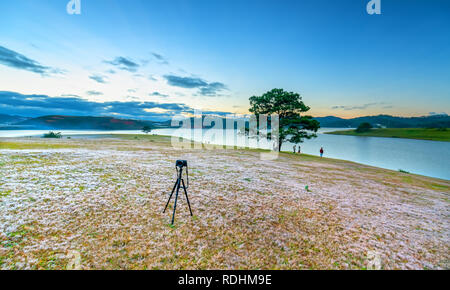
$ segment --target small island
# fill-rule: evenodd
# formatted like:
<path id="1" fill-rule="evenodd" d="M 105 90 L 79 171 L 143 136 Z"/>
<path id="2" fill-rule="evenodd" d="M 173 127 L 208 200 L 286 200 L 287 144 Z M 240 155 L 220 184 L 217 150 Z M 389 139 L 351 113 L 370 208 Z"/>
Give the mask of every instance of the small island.
<path id="1" fill-rule="evenodd" d="M 328 132 L 324 134 L 343 135 L 353 136 L 370 137 L 377 137 L 398 138 L 413 139 L 426 140 L 439 141 L 450 142 L 450 130 L 447 128 L 372 128 L 363 123 L 356 129 L 338 131 Z"/>

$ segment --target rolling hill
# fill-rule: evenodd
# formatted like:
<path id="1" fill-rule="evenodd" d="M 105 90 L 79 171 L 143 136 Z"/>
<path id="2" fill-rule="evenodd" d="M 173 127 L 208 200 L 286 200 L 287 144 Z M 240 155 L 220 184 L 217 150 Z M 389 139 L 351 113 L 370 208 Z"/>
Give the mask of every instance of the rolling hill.
<path id="1" fill-rule="evenodd" d="M 6 125 L 13 124 L 19 122 L 24 121 L 30 118 L 19 116 L 3 114 L 0 114 L 0 124 L 2 125 Z"/>
<path id="2" fill-rule="evenodd" d="M 352 128 L 356 128 L 360 123 L 367 122 L 371 124 L 375 127 L 398 128 L 450 128 L 450 116 L 442 114 L 444 115 L 437 115 L 418 117 L 397 117 L 388 115 L 368 116 L 349 119 L 344 119 L 332 116 L 324 117 L 316 117 L 315 119 L 321 123 L 321 127 Z"/>
<path id="3" fill-rule="evenodd" d="M 73 130 L 77 129 L 106 130 L 140 130 L 145 126 L 149 126 L 152 128 L 172 128 L 170 120 L 159 122 L 143 120 L 124 119 L 112 117 L 72 116 L 55 115 L 49 116 L 43 116 L 35 118 L 30 118 L 0 114 L 0 129 L 14 129 L 31 130 L 35 129 L 48 130 L 66 129 Z M 420 117 L 398 117 L 387 115 L 379 115 L 377 116 L 368 116 L 349 119 L 345 119 L 333 116 L 321 117 L 313 118 L 320 122 L 321 127 L 338 128 L 355 128 L 360 124 L 366 121 L 375 127 L 396 128 L 450 128 L 450 116 L 446 115 L 436 115 Z M 190 118 L 192 126 L 194 126 L 194 118 Z M 226 119 L 221 118 L 224 125 L 226 124 Z M 203 128 L 210 128 L 211 126 L 203 126 Z"/>
<path id="4" fill-rule="evenodd" d="M 140 130 L 145 126 L 155 127 L 152 122 L 148 121 L 133 120 L 127 119 L 120 119 L 112 117 L 101 117 L 79 116 L 67 116 L 56 115 L 52 116 L 45 116 L 26 120 L 13 124 L 16 126 L 28 129 L 73 129 L 112 130 Z"/>

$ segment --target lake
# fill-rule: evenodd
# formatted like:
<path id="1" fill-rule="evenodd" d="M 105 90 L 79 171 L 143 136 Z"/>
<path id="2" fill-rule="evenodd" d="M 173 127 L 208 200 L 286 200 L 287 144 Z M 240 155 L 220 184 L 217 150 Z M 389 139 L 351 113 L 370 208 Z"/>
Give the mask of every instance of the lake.
<path id="1" fill-rule="evenodd" d="M 308 140 L 301 144 L 301 151 L 304 153 L 319 156 L 320 147 L 323 147 L 325 152 L 324 157 L 347 160 L 383 168 L 395 170 L 401 169 L 413 173 L 450 180 L 450 142 L 390 138 L 347 136 L 322 134 L 325 132 L 340 130 L 342 128 L 321 128 L 316 139 Z M 139 131 L 96 131 L 74 130 L 56 130 L 66 136 L 81 136 L 86 137 L 98 135 L 121 134 L 144 134 Z M 39 136 L 49 131 L 47 130 L 14 130 L 8 131 L 0 131 L 0 137 L 12 137 Z M 159 135 L 186 136 L 186 129 L 156 129 L 151 132 Z M 215 144 L 224 144 L 223 140 L 215 140 L 209 135 L 203 141 L 201 137 L 198 133 L 193 139 L 196 141 L 202 141 Z M 285 151 L 292 151 L 293 144 L 285 143 L 281 149 Z"/>

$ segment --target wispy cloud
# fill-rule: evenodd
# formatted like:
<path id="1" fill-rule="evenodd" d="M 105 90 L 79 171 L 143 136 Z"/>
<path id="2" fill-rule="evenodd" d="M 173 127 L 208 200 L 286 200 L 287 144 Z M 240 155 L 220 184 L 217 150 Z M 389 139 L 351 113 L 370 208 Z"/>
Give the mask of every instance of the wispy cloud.
<path id="1" fill-rule="evenodd" d="M 106 79 L 108 79 L 104 76 L 98 75 L 93 75 L 89 76 L 89 78 L 99 83 L 103 84 L 107 83 Z"/>
<path id="2" fill-rule="evenodd" d="M 156 59 L 158 63 L 163 64 L 169 64 L 168 60 L 163 56 L 160 54 L 154 52 L 150 53 L 152 54 L 155 59 Z"/>
<path id="3" fill-rule="evenodd" d="M 86 94 L 90 96 L 98 96 L 103 95 L 103 93 L 98 91 L 96 91 L 90 90 L 92 91 L 87 91 Z"/>
<path id="4" fill-rule="evenodd" d="M 159 93 L 160 92 L 152 92 L 154 93 L 150 93 L 149 96 L 155 96 L 163 98 L 165 98 L 169 97 L 168 95 Z"/>
<path id="5" fill-rule="evenodd" d="M 391 108 L 394 106 L 388 105 L 387 104 L 383 102 L 374 102 L 372 103 L 367 103 L 362 105 L 352 106 L 342 105 L 332 106 L 331 109 L 336 110 L 340 109 L 345 111 L 358 110 L 365 110 L 369 108 L 370 107 L 385 105 L 383 108 Z"/>
<path id="6" fill-rule="evenodd" d="M 0 46 L 0 64 L 18 69 L 24 70 L 40 74 L 46 76 L 52 74 L 60 74 L 64 73 L 63 70 L 42 65 L 40 63 L 25 56 L 24 55 L 9 49 L 2 46 Z"/>
<path id="7" fill-rule="evenodd" d="M 204 96 L 217 96 L 219 92 L 227 89 L 227 88 L 223 83 L 217 82 L 212 82 L 214 83 L 209 83 L 207 86 L 200 88 L 200 94 Z"/>
<path id="8" fill-rule="evenodd" d="M 219 82 L 215 82 L 209 83 L 201 78 L 191 77 L 182 77 L 174 75 L 165 75 L 164 77 L 167 81 L 169 85 L 184 88 L 188 88 L 190 89 L 195 88 L 199 88 L 199 94 L 203 96 L 219 96 L 221 91 L 228 89 L 225 84 Z"/>
<path id="9" fill-rule="evenodd" d="M 74 94 L 62 94 L 61 97 L 69 97 L 82 98 L 78 95 Z"/>
<path id="10" fill-rule="evenodd" d="M 208 85 L 208 83 L 203 80 L 199 78 L 185 77 L 181 77 L 173 75 L 165 75 L 164 77 L 167 81 L 169 85 L 178 87 L 187 88 L 198 88 L 203 87 Z"/>
<path id="11" fill-rule="evenodd" d="M 119 56 L 120 57 L 116 57 L 114 60 L 110 61 L 106 61 L 104 62 L 115 66 L 119 69 L 124 70 L 131 72 L 135 72 L 139 69 L 140 65 L 130 59 L 125 57 Z"/>

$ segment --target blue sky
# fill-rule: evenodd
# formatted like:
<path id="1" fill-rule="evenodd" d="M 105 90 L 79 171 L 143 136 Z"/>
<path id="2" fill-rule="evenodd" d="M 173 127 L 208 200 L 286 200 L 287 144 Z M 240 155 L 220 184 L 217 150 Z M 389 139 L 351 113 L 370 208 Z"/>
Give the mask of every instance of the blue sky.
<path id="1" fill-rule="evenodd" d="M 81 15 L 69 15 L 66 11 L 67 0 L 36 1 L 32 0 L 0 1 L 0 113 L 34 116 L 45 114 L 100 115 L 147 118 L 167 118 L 175 114 L 189 115 L 196 109 L 219 114 L 232 113 L 244 114 L 248 112 L 248 98 L 275 88 L 298 92 L 312 109 L 310 113 L 315 116 L 333 115 L 347 118 L 364 115 L 387 114 L 407 116 L 427 115 L 431 112 L 450 113 L 450 1 L 381 0 L 382 15 L 367 15 L 366 8 L 367 0 L 252 1 L 248 0 L 170 0 L 81 0 Z"/>

